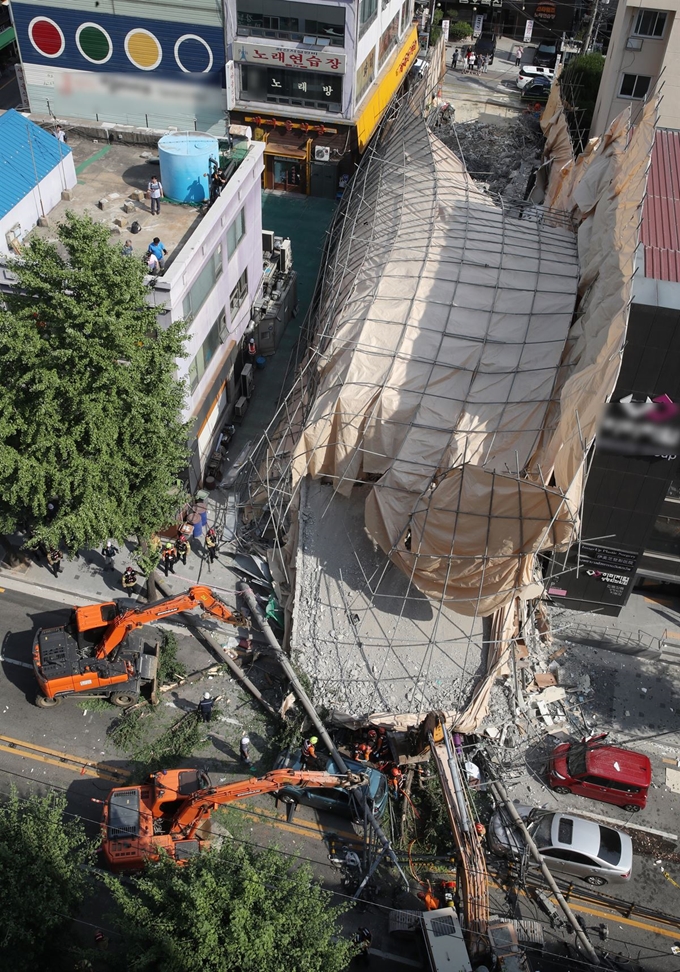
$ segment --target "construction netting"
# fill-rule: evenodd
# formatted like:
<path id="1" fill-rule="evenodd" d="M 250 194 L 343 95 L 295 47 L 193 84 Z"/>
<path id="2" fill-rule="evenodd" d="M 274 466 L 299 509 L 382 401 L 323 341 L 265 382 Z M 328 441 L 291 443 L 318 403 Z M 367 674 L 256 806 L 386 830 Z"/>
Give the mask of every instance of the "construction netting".
<path id="1" fill-rule="evenodd" d="M 315 351 L 315 393 L 292 458 L 294 477 L 327 477 L 346 496 L 357 482 L 374 481 L 364 516 L 368 533 L 424 594 L 451 604 L 458 613 L 489 615 L 519 590 L 537 593 L 531 582 L 535 553 L 567 542 L 573 535 L 578 511 L 550 481 L 550 468 L 527 474 L 545 429 L 573 316 L 578 282 L 576 236 L 570 220 L 551 220 L 549 224 L 522 209 L 506 210 L 468 178 L 462 161 L 430 132 L 415 102 L 405 98 L 360 171 L 334 234 L 318 312 L 319 328 Z"/>

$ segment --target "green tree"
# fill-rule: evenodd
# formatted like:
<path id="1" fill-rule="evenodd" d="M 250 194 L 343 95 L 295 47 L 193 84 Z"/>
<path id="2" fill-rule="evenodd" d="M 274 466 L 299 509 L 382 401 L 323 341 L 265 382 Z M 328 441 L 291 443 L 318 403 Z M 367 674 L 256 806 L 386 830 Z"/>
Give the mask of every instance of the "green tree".
<path id="1" fill-rule="evenodd" d="M 187 430 L 180 420 L 185 386 L 175 378 L 176 358 L 182 356 L 186 330 L 183 321 L 159 329 L 155 309 L 147 304 L 142 262 L 122 255 L 121 247 L 111 247 L 107 228 L 70 212 L 58 229 L 58 244 L 34 238 L 11 267 L 19 280 L 14 291 L 5 298 L 6 310 L 0 310 L 0 530 L 11 533 L 22 522 L 34 531 L 29 546 L 64 544 L 69 551 L 95 546 L 110 536 L 121 540 L 133 533 L 144 539 L 173 518 L 181 501 L 176 478 L 186 459 Z M 57 515 L 50 520 L 46 504 L 56 499 Z"/>
<path id="2" fill-rule="evenodd" d="M 472 27 L 469 23 L 462 21 L 453 21 L 450 23 L 449 34 L 449 40 L 452 42 L 457 42 L 466 39 L 472 35 Z"/>
<path id="3" fill-rule="evenodd" d="M 560 77 L 560 88 L 571 135 L 576 151 L 582 151 L 588 139 L 605 61 L 605 57 L 597 52 L 576 56 L 568 62 Z"/>
<path id="4" fill-rule="evenodd" d="M 181 868 L 167 857 L 148 865 L 143 873 L 122 884 L 114 875 L 102 875 L 118 907 L 113 920 L 125 935 L 126 949 L 122 967 L 131 972 L 215 972 L 338 972 L 347 968 L 354 948 L 341 934 L 337 920 L 344 908 L 331 906 L 328 894 L 315 882 L 308 866 L 292 867 L 289 859 L 273 850 L 258 851 L 226 841 L 219 848 L 193 858 Z"/>
<path id="5" fill-rule="evenodd" d="M 63 822 L 66 799 L 61 795 L 33 796 L 23 801 L 13 788 L 9 801 L 0 807 L 0 966 L 13 972 L 43 968 L 57 969 L 69 946 L 69 919 L 76 914 L 88 888 L 88 866 L 93 860 L 93 852 L 80 821 Z"/>

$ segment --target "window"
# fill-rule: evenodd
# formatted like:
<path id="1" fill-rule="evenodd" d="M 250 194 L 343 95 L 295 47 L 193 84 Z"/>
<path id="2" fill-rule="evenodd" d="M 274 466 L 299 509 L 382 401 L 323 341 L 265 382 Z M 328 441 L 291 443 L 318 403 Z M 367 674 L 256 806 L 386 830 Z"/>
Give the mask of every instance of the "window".
<path id="1" fill-rule="evenodd" d="M 245 222 L 245 213 L 243 207 L 239 212 L 234 220 L 229 227 L 227 233 L 227 242 L 228 258 L 231 258 L 236 250 L 246 231 Z"/>
<path id="2" fill-rule="evenodd" d="M 379 66 L 382 66 L 386 58 L 397 41 L 399 33 L 399 14 L 397 13 L 380 38 L 378 52 L 378 58 Z"/>
<path id="3" fill-rule="evenodd" d="M 620 861 L 622 853 L 622 844 L 619 832 L 610 828 L 600 826 L 600 843 L 598 853 L 598 857 L 602 860 L 613 865 L 618 865 Z"/>
<path id="4" fill-rule="evenodd" d="M 330 7 L 320 3 L 297 2 L 284 4 L 279 0 L 237 0 L 237 25 L 239 35 L 293 40 L 300 42 L 305 36 L 314 37 L 314 42 L 334 46 L 344 46 L 345 32 L 345 10 L 339 7 Z M 295 16 L 282 16 L 283 7 L 289 8 L 283 12 Z"/>
<path id="5" fill-rule="evenodd" d="M 244 270 L 236 285 L 232 291 L 230 297 L 230 312 L 232 319 L 247 297 L 248 293 L 247 270 Z"/>
<path id="6" fill-rule="evenodd" d="M 226 322 L 224 310 L 222 311 L 205 338 L 198 352 L 189 365 L 189 379 L 190 389 L 192 394 L 198 386 L 208 366 L 221 342 L 221 334 L 224 330 Z"/>
<path id="7" fill-rule="evenodd" d="M 624 74 L 622 80 L 619 96 L 623 98 L 638 99 L 644 99 L 649 89 L 651 82 L 651 77 L 634 75 Z"/>
<path id="8" fill-rule="evenodd" d="M 374 78 L 375 60 L 375 49 L 372 49 L 357 71 L 356 80 L 356 86 L 355 103 L 358 105 L 363 96 L 370 86 Z"/>
<path id="9" fill-rule="evenodd" d="M 377 15 L 378 0 L 360 0 L 359 15 L 360 25 L 359 34 L 360 38 L 366 31 L 368 27 L 375 19 Z"/>
<path id="10" fill-rule="evenodd" d="M 662 12 L 650 10 L 640 10 L 637 15 L 633 31 L 635 35 L 652 38 L 659 38 L 663 36 L 667 16 L 667 12 Z"/>
<path id="11" fill-rule="evenodd" d="M 223 270 L 222 259 L 222 246 L 218 245 L 185 296 L 183 302 L 183 318 L 188 319 L 195 317 L 210 293 Z"/>

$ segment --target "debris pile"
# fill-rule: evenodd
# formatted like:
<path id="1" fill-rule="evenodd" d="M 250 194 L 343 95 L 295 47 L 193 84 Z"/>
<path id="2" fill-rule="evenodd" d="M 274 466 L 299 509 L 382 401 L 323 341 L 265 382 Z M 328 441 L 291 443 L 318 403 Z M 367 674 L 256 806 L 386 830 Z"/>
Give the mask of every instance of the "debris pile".
<path id="1" fill-rule="evenodd" d="M 482 123 L 476 120 L 436 129 L 438 137 L 458 156 L 462 155 L 468 171 L 474 180 L 486 186 L 490 191 L 501 195 L 509 200 L 523 199 L 531 173 L 539 165 L 544 141 L 537 119 L 531 115 L 521 115 L 509 124 L 502 126 Z"/>

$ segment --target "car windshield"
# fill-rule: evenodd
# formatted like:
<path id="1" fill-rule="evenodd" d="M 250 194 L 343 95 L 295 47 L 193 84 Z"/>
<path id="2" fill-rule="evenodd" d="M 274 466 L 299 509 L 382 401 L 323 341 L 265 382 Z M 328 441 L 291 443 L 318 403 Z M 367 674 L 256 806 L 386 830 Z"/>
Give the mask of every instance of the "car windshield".
<path id="1" fill-rule="evenodd" d="M 567 765 L 569 773 L 573 777 L 577 777 L 586 773 L 586 747 L 582 744 L 572 745 L 567 754 Z"/>
<path id="2" fill-rule="evenodd" d="M 551 837 L 552 825 L 555 815 L 554 813 L 548 813 L 542 815 L 536 819 L 532 826 L 532 836 L 538 848 L 549 847 L 552 843 Z"/>
<path id="3" fill-rule="evenodd" d="M 552 54 L 556 53 L 556 49 L 555 45 L 541 44 L 538 49 L 541 53 L 548 54 Z"/>
<path id="4" fill-rule="evenodd" d="M 621 859 L 622 847 L 620 834 L 616 831 L 607 827 L 600 826 L 600 843 L 598 853 L 598 857 L 610 864 L 617 865 Z"/>

